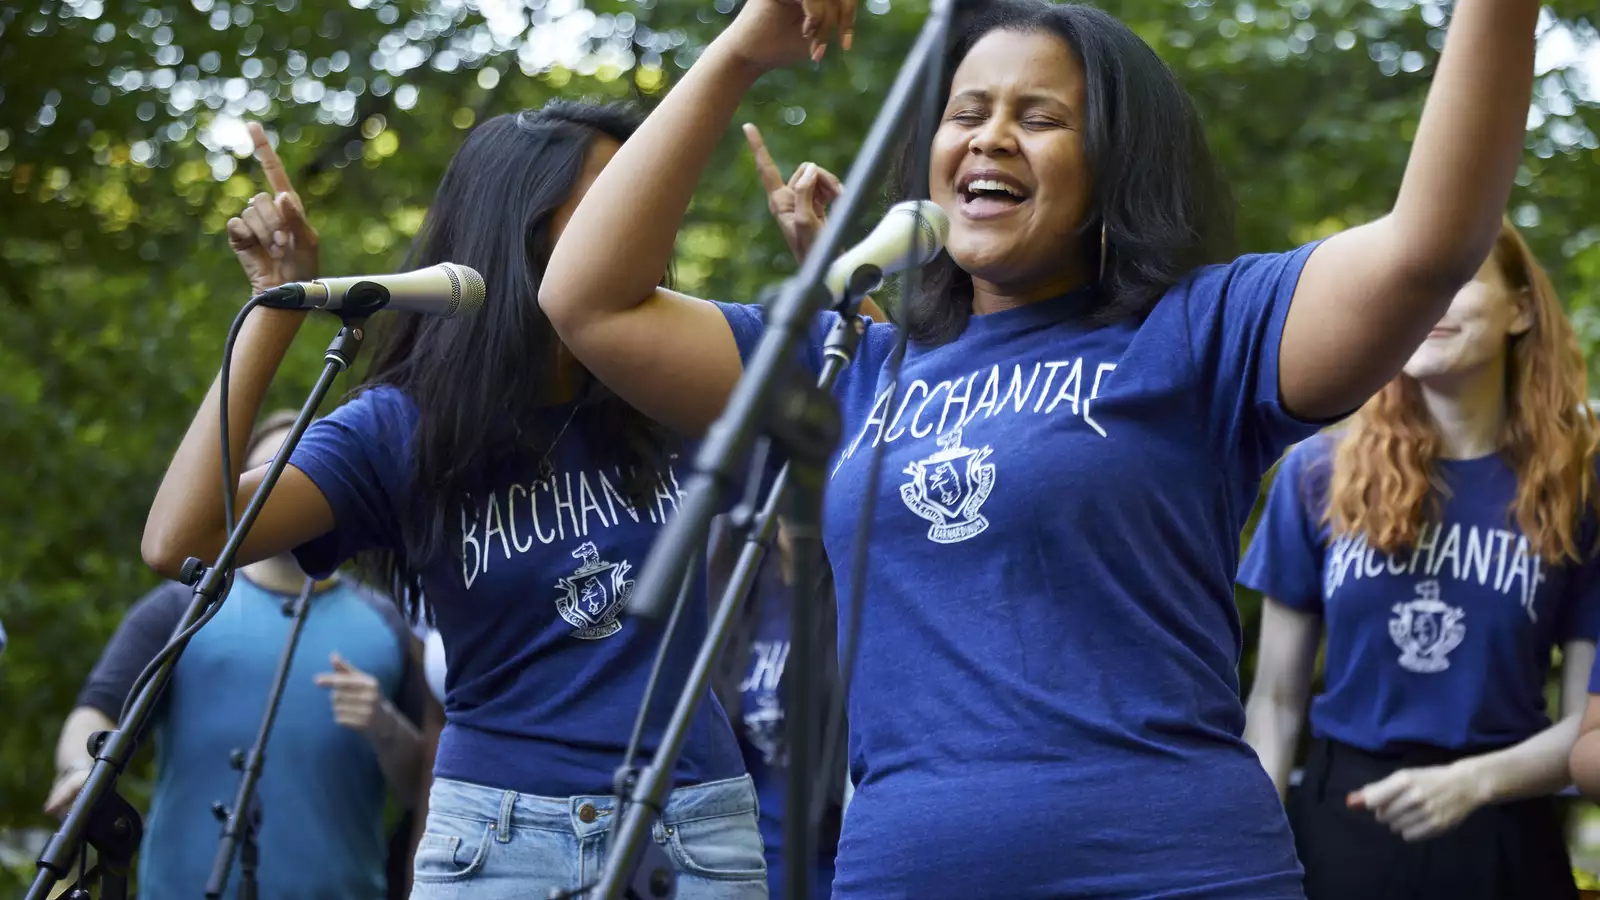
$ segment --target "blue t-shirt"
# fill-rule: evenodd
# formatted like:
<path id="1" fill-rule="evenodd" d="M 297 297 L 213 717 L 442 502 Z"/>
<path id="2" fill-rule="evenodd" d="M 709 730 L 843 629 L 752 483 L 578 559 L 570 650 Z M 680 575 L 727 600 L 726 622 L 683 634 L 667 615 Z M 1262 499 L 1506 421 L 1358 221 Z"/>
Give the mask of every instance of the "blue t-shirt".
<path id="1" fill-rule="evenodd" d="M 409 657 L 410 634 L 392 602 L 346 582 L 313 595 L 284 687 L 256 791 L 261 813 L 257 883 L 262 900 L 382 900 L 386 895 L 384 813 L 388 790 L 374 749 L 364 736 L 335 722 L 328 689 L 315 684 L 316 675 L 330 671 L 333 652 L 376 679 L 385 695 L 416 722 L 420 717 L 421 680 Z M 171 682 L 159 702 L 152 729 L 157 771 L 137 871 L 140 897 L 197 899 L 203 895 L 222 830 L 211 805 L 232 804 L 242 775 L 230 766 L 230 753 L 253 745 L 266 707 L 267 695 L 290 627 L 291 597 L 264 590 L 240 573 L 217 616 L 197 632 L 178 659 Z M 149 594 L 132 608 L 84 686 L 78 702 L 116 719 L 134 679 L 172 635 L 192 596 L 189 587 L 171 583 Z M 237 852 L 226 895 L 235 896 L 241 884 Z"/>
<path id="2" fill-rule="evenodd" d="M 493 480 L 494 490 L 463 505 L 452 525 L 449 551 L 421 565 L 421 580 L 446 651 L 446 722 L 436 757 L 434 776 L 543 796 L 610 795 L 659 644 L 660 629 L 642 628 L 622 614 L 641 564 L 679 499 L 676 471 L 668 465 L 668 483 L 639 509 L 628 501 L 618 469 L 592 465 L 582 424 L 585 411 L 565 405 L 549 409 L 549 433 L 559 435 L 548 458 L 554 474 L 542 481 L 535 472 L 509 472 Z M 402 547 L 401 520 L 411 510 L 409 445 L 418 413 L 408 397 L 393 387 L 372 388 L 310 427 L 290 461 L 316 484 L 334 512 L 336 529 L 296 551 L 307 571 L 327 572 L 363 549 Z M 743 772 L 737 744 L 724 712 L 708 689 L 674 774 L 677 786 L 735 777 Z M 707 628 L 703 571 L 667 658 L 649 718 L 643 751 L 653 753 Z"/>
<path id="3" fill-rule="evenodd" d="M 766 557 L 749 603 L 754 604 L 755 626 L 751 634 L 748 663 L 740 687 L 742 705 L 738 731 L 745 762 L 757 790 L 759 802 L 759 824 L 766 853 L 768 887 L 772 897 L 784 897 L 784 836 L 788 777 L 782 680 L 790 648 L 790 586 L 783 582 L 776 551 Z M 812 878 L 814 898 L 825 900 L 831 895 L 837 837 L 825 828 L 818 841 L 818 856 Z"/>
<path id="4" fill-rule="evenodd" d="M 1600 583 L 1593 555 L 1583 565 L 1552 564 L 1530 549 L 1514 518 L 1517 475 L 1500 456 L 1435 462 L 1434 474 L 1447 489 L 1440 496 L 1439 518 L 1424 525 L 1414 547 L 1387 554 L 1369 546 L 1364 535 L 1333 537 L 1331 524 L 1323 524 L 1337 436 L 1324 434 L 1298 445 L 1283 460 L 1239 574 L 1239 582 L 1289 607 L 1322 616 L 1327 633 L 1325 689 L 1310 705 L 1312 734 L 1371 751 L 1419 745 L 1476 753 L 1518 743 L 1550 725 L 1543 693 L 1555 643 L 1576 639 L 1593 640 L 1600 627 Z"/>
<path id="5" fill-rule="evenodd" d="M 875 443 L 887 444 L 871 529 L 860 649 L 849 704 L 854 798 L 846 814 L 834 885 L 840 898 L 918 897 L 1299 898 L 1301 872 L 1279 798 L 1242 735 L 1244 715 L 1235 671 L 1242 640 L 1232 592 L 1241 532 L 1265 471 L 1287 445 L 1313 431 L 1279 406 L 1277 354 L 1283 322 L 1309 247 L 1200 269 L 1166 294 L 1145 317 L 1101 326 L 1089 321 L 1093 289 L 972 319 L 959 339 L 939 347 L 909 346 L 896 399 L 889 403 L 886 362 L 895 341 L 891 325 L 871 325 L 837 389 L 845 427 L 825 498 L 825 541 L 839 587 L 841 639 L 849 621 L 852 546 Z M 746 359 L 764 330 L 759 308 L 725 304 L 723 310 Z M 831 313 L 816 323 L 805 356 L 814 369 Z"/>

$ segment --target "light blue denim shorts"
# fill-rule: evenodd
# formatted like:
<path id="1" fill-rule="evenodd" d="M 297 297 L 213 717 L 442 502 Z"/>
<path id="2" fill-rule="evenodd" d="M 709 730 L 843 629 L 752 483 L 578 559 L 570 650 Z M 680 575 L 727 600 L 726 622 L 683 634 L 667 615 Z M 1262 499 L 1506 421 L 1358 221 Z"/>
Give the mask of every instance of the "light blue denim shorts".
<path id="1" fill-rule="evenodd" d="M 552 888 L 569 890 L 596 882 L 604 864 L 617 801 L 611 796 L 542 797 L 438 778 L 431 788 L 426 826 L 415 853 L 412 900 L 542 900 Z M 653 826 L 652 837 L 664 850 L 678 872 L 678 900 L 764 900 L 768 895 L 756 794 L 748 776 L 676 789 L 669 795 L 664 813 Z"/>

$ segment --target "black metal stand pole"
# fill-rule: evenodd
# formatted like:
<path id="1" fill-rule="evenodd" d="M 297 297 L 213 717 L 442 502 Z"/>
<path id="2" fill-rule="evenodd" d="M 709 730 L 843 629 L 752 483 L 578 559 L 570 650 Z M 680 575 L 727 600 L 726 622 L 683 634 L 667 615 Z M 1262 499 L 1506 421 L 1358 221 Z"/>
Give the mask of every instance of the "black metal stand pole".
<path id="1" fill-rule="evenodd" d="M 325 366 L 283 445 L 212 566 L 208 568 L 192 557 L 184 566 L 185 581 L 195 585 L 193 597 L 174 638 L 175 652 L 168 653 L 127 711 L 117 729 L 108 733 L 94 753 L 95 761 L 84 784 L 59 830 L 51 838 L 37 860 L 38 872 L 25 900 L 46 900 L 55 884 L 66 875 L 86 840 L 99 851 L 102 868 L 102 897 L 111 900 L 126 898 L 126 869 L 136 851 L 143 825 L 137 812 L 115 793 L 115 783 L 132 758 L 156 704 L 171 679 L 172 669 L 192 634 L 188 633 L 220 596 L 239 549 L 285 467 L 290 456 L 338 376 L 350 367 L 364 339 L 363 318 L 347 318 L 325 353 Z"/>
<path id="2" fill-rule="evenodd" d="M 307 576 L 303 589 L 291 608 L 292 620 L 269 691 L 265 711 L 255 740 L 248 752 L 236 749 L 230 755 L 231 766 L 242 773 L 232 807 L 217 804 L 213 809 L 224 825 L 205 891 L 207 900 L 219 900 L 223 893 L 241 833 L 250 839 L 241 856 L 241 900 L 246 900 L 257 892 L 254 876 L 257 851 L 253 838 L 258 833 L 260 810 L 255 791 L 262 770 L 266 745 L 272 730 L 298 642 L 305 623 L 315 582 Z"/>
<path id="3" fill-rule="evenodd" d="M 936 0 L 846 178 L 846 188 L 796 277 L 787 283 L 768 312 L 766 331 L 720 417 L 709 430 L 686 488 L 686 500 L 650 550 L 628 610 L 643 619 L 665 620 L 686 570 L 706 541 L 712 521 L 738 476 L 737 466 L 763 429 L 780 430 L 799 422 L 821 423 L 818 406 L 829 409 L 833 431 L 827 451 L 837 439 L 837 408 L 830 395 L 807 395 L 794 387 L 792 359 L 816 313 L 833 303 L 821 285 L 846 227 L 855 218 L 892 139 L 913 108 L 926 73 L 942 63 L 952 14 L 952 0 Z M 625 900 L 631 885 L 637 897 L 668 897 L 674 889 L 670 882 L 655 892 L 656 880 L 671 880 L 671 869 L 643 883 L 653 892 L 638 894 L 637 868 L 653 821 L 662 811 L 672 771 L 738 605 L 722 604 L 651 764 L 636 778 L 622 818 L 614 828 L 610 852 L 595 894 L 603 900 Z M 821 435 L 795 434 L 799 446 L 787 447 L 796 466 L 802 465 L 807 443 L 820 443 Z M 805 667 L 813 661 L 795 658 L 791 648 L 791 659 Z M 815 463 L 820 471 L 828 456 Z M 809 810 L 809 798 L 800 805 Z"/>
<path id="4" fill-rule="evenodd" d="M 785 693 L 784 743 L 787 753 L 787 789 L 784 826 L 785 896 L 792 898 L 811 898 L 817 839 L 812 810 L 817 763 L 819 710 L 819 675 L 822 671 L 818 629 L 819 602 L 815 594 L 822 557 L 821 528 L 824 474 L 827 455 L 818 460 L 809 459 L 790 468 L 786 524 L 790 534 L 792 592 L 790 645 L 783 671 L 782 686 Z"/>

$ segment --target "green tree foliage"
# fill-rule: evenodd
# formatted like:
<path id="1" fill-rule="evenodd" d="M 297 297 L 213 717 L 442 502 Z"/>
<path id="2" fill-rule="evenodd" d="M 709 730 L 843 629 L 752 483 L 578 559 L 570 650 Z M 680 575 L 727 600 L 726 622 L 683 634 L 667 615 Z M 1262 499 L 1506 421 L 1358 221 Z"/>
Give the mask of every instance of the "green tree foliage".
<path id="1" fill-rule="evenodd" d="M 651 104 L 730 18 L 733 0 L 541 0 L 479 5 L 461 0 L 48 0 L 0 8 L 0 445 L 11 476 L 0 480 L 0 610 L 13 642 L 0 664 L 0 828 L 39 827 L 55 732 L 85 674 L 131 600 L 156 583 L 138 559 L 139 534 L 156 482 L 218 364 L 223 333 L 246 292 L 221 227 L 261 187 L 240 117 L 266 121 L 323 237 L 325 273 L 381 272 L 399 266 L 444 167 L 468 128 L 485 117 L 565 96 L 628 98 Z M 1345 0 L 1107 0 L 1184 77 L 1206 118 L 1216 153 L 1237 187 L 1242 250 L 1279 249 L 1382 214 L 1395 195 L 1449 6 Z M 1555 275 L 1588 342 L 1598 339 L 1600 112 L 1577 72 L 1556 67 L 1540 78 L 1513 213 Z M 927 7 L 905 0 L 863 0 L 855 52 L 764 78 L 745 104 L 785 173 L 809 158 L 843 175 Z M 730 131 L 692 209 L 676 266 L 680 287 L 719 298 L 748 299 L 793 269 L 738 135 Z M 276 404 L 295 405 L 305 395 L 332 327 L 331 319 L 308 326 L 273 390 Z M 1592 4 L 1563 0 L 1548 9 L 1544 26 L 1593 40 Z"/>

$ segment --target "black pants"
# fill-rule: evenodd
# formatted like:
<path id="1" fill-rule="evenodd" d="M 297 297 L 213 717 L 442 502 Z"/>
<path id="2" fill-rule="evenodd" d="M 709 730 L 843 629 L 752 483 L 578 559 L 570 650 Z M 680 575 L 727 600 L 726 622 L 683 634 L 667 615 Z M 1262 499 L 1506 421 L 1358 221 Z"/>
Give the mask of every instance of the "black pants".
<path id="1" fill-rule="evenodd" d="M 1347 794 L 1403 768 L 1446 764 L 1454 759 L 1440 751 L 1426 749 L 1391 755 L 1377 755 L 1322 739 L 1314 746 L 1300 786 L 1290 793 L 1289 812 L 1299 855 L 1306 872 L 1306 900 L 1577 900 L 1557 802 L 1550 796 L 1479 808 L 1449 832 L 1410 844 L 1367 811 L 1347 808 Z"/>

